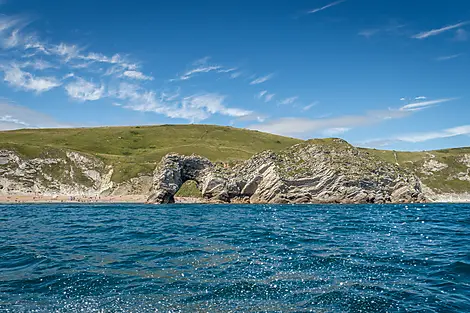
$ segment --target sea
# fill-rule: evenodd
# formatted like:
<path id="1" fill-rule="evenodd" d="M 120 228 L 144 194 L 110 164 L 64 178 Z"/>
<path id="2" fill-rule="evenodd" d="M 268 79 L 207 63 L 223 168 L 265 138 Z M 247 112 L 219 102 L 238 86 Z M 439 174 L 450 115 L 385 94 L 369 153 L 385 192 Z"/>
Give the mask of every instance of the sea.
<path id="1" fill-rule="evenodd" d="M 0 204 L 0 312 L 334 312 L 440 312 L 470 312 L 470 204 L 314 205 L 240 205 L 194 204 L 156 205 L 132 204 Z"/>

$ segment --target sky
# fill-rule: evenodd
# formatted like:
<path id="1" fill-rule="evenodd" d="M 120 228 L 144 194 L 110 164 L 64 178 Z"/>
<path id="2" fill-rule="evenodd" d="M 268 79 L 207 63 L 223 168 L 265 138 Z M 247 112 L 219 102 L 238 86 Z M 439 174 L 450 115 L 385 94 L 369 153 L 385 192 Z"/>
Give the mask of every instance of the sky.
<path id="1" fill-rule="evenodd" d="M 0 0 L 0 129 L 176 124 L 214 124 L 245 128 L 298 138 L 340 137 L 358 146 L 400 150 L 428 150 L 470 145 L 470 1 L 464 0 L 385 0 L 381 1 L 361 0 L 194 1 L 190 0 L 155 1 L 89 0 L 72 1 Z"/>

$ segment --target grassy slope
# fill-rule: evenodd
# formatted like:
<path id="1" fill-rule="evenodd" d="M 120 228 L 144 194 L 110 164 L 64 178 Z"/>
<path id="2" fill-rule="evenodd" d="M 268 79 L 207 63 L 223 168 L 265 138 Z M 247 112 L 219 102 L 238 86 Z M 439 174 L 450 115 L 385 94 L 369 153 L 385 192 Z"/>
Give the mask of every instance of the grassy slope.
<path id="1" fill-rule="evenodd" d="M 457 148 L 453 149 L 448 149 L 431 151 L 409 152 L 392 151 L 371 149 L 363 149 L 370 153 L 389 162 L 395 163 L 414 172 L 426 185 L 436 191 L 443 192 L 454 192 L 458 193 L 465 192 L 470 192 L 470 182 L 457 179 L 456 175 L 461 172 L 467 172 L 467 167 L 460 161 L 465 154 L 470 154 L 470 148 Z M 423 173 L 423 166 L 425 162 L 432 159 L 449 166 L 441 171 L 437 171 L 430 175 Z"/>
<path id="2" fill-rule="evenodd" d="M 123 181 L 142 173 L 151 173 L 159 159 L 168 153 L 173 152 L 184 154 L 198 154 L 206 157 L 213 161 L 222 161 L 227 162 L 247 159 L 259 152 L 269 149 L 279 151 L 301 141 L 299 140 L 260 132 L 221 126 L 203 125 L 163 125 L 161 126 L 111 127 L 93 128 L 57 129 L 37 129 L 0 132 L 0 148 L 13 148 L 26 157 L 38 157 L 51 150 L 60 149 L 69 149 L 97 156 L 102 159 L 105 163 L 113 165 L 115 169 L 112 180 L 118 182 Z"/>
<path id="3" fill-rule="evenodd" d="M 259 152 L 266 150 L 280 151 L 302 141 L 301 140 L 253 131 L 228 127 L 205 125 L 164 125 L 160 126 L 112 127 L 65 129 L 41 129 L 0 132 L 0 148 L 13 148 L 26 157 L 40 157 L 46 154 L 54 156 L 64 149 L 71 149 L 99 157 L 106 163 L 114 166 L 113 181 L 120 182 L 144 173 L 151 173 L 159 160 L 167 153 L 174 152 L 188 155 L 194 153 L 207 157 L 213 161 L 222 161 L 226 162 L 244 160 Z M 373 155 L 391 163 L 396 163 L 413 171 L 431 188 L 444 192 L 470 192 L 470 182 L 456 179 L 455 175 L 460 172 L 464 172 L 468 169 L 459 161 L 464 154 L 470 154 L 470 147 L 424 152 L 400 152 L 370 149 L 364 149 Z M 449 167 L 432 175 L 422 174 L 422 165 L 433 156 L 436 161 L 449 165 Z M 188 195 L 197 196 L 198 192 L 193 183 L 188 182 L 178 195 Z M 327 145 L 334 143 L 329 139 L 315 139 L 310 142 Z"/>

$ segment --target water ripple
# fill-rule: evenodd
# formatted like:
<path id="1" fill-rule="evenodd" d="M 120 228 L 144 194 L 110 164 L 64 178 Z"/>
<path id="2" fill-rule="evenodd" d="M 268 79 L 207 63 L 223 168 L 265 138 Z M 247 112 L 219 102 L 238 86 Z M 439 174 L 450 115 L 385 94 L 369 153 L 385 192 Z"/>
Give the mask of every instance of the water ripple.
<path id="1" fill-rule="evenodd" d="M 0 205 L 0 311 L 11 312 L 352 312 L 470 312 L 470 206 L 466 205 L 236 205 L 107 205 L 49 204 L 45 205 Z"/>

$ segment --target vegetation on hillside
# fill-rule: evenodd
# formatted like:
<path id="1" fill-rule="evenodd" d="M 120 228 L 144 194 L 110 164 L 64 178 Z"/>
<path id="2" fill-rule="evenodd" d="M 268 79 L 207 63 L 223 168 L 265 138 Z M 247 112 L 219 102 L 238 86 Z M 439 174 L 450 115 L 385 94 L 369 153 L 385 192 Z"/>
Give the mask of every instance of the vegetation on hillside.
<path id="1" fill-rule="evenodd" d="M 66 150 L 73 150 L 99 158 L 107 165 L 112 165 L 114 169 L 112 180 L 116 182 L 122 182 L 142 174 L 150 174 L 163 156 L 172 152 L 186 155 L 195 154 L 207 157 L 212 161 L 232 164 L 250 158 L 255 154 L 267 150 L 280 152 L 298 143 L 323 145 L 335 149 L 347 149 L 352 148 L 346 141 L 331 138 L 310 140 L 306 141 L 249 130 L 229 127 L 208 125 L 163 125 L 157 126 L 111 127 L 62 129 L 30 129 L 0 132 L 0 149 L 13 149 L 26 158 L 47 157 L 59 157 Z M 470 148 L 462 148 L 420 152 L 406 152 L 359 148 L 378 159 L 399 165 L 413 172 L 429 187 L 438 192 L 470 192 Z M 187 183 L 177 195 L 200 196 L 194 183 Z"/>
<path id="2" fill-rule="evenodd" d="M 68 149 L 95 156 L 103 160 L 105 164 L 113 165 L 114 169 L 112 180 L 116 182 L 121 182 L 138 175 L 151 173 L 162 157 L 171 152 L 187 155 L 194 154 L 205 156 L 212 161 L 229 162 L 247 159 L 260 151 L 269 150 L 279 151 L 302 141 L 297 139 L 273 135 L 256 131 L 211 125 L 163 125 L 155 126 L 113 127 L 60 129 L 30 129 L 0 132 L 0 149 L 13 149 L 25 157 L 30 158 L 40 157 L 58 150 Z"/>
<path id="3" fill-rule="evenodd" d="M 452 149 L 448 149 L 429 151 L 410 152 L 370 149 L 361 149 L 367 152 L 390 163 L 395 163 L 415 173 L 425 185 L 437 192 L 446 193 L 455 193 L 470 192 L 470 163 L 465 163 L 470 161 L 465 161 L 467 157 L 470 157 L 470 148 L 456 148 Z"/>

